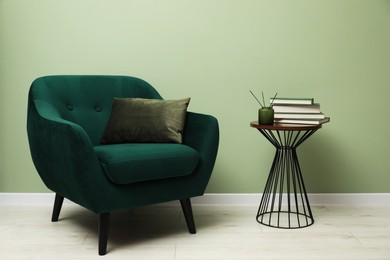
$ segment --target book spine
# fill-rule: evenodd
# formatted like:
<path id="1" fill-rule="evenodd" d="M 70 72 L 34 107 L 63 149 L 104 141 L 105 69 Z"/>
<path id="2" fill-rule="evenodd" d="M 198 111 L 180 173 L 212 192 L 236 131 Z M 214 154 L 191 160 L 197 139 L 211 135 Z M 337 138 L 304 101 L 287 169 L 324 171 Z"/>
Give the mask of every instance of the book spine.
<path id="1" fill-rule="evenodd" d="M 307 105 L 286 105 L 276 104 L 278 105 L 273 105 L 273 110 L 274 108 L 275 113 L 320 113 L 320 106 L 319 104 Z"/>
<path id="2" fill-rule="evenodd" d="M 325 115 L 321 113 L 280 113 L 276 112 L 274 115 L 274 118 L 277 119 L 284 119 L 282 118 L 289 119 L 324 119 L 325 117 Z"/>
<path id="3" fill-rule="evenodd" d="M 270 103 L 275 104 L 298 105 L 312 105 L 314 102 L 314 98 L 274 98 L 276 99 L 271 98 L 270 101 Z"/>
<path id="4" fill-rule="evenodd" d="M 298 124 L 315 125 L 322 124 L 330 121 L 330 118 L 328 117 L 324 117 L 326 118 L 318 120 L 300 119 L 301 120 L 293 119 L 284 119 L 286 118 L 280 119 L 274 119 L 275 123 L 286 124 Z"/>

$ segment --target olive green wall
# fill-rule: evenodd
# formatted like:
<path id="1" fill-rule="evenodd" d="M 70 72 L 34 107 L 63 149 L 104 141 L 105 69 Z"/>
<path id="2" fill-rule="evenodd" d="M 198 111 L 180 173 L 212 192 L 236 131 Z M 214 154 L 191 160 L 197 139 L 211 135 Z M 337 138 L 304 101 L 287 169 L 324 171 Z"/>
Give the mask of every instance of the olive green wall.
<path id="1" fill-rule="evenodd" d="M 195 0 L 113 0 L 107 1 L 81 0 L 0 0 L 0 192 L 46 192 L 30 160 L 26 134 L 26 102 L 29 85 L 38 76 L 53 74 L 120 74 L 141 77 L 156 87 L 166 99 L 192 97 L 189 110 L 213 114 L 219 119 L 221 136 L 219 155 L 207 193 L 253 193 L 262 191 L 275 150 L 256 130 L 249 127 L 249 122 L 256 119 L 258 107 L 248 90 L 265 91 L 267 98 L 277 92 L 280 96 L 313 97 L 321 104 L 323 112 L 332 120 L 301 146 L 298 151 L 308 191 L 318 193 L 390 193 L 390 140 L 389 136 L 390 62 L 390 1 L 386 0 Z"/>

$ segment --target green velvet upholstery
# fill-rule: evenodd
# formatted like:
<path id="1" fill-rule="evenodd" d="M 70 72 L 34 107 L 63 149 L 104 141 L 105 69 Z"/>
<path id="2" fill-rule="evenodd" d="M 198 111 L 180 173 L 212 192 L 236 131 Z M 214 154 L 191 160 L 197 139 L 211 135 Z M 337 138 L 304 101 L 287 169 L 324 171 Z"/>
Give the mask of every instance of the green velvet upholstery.
<path id="1" fill-rule="evenodd" d="M 180 144 L 142 143 L 143 144 L 134 143 L 130 144 L 120 144 L 96 146 L 95 151 L 104 171 L 106 175 L 113 183 L 120 184 L 128 184 L 143 181 L 163 179 L 189 175 L 193 173 L 199 161 L 199 153 L 192 148 L 188 146 Z"/>
<path id="2" fill-rule="evenodd" d="M 98 214 L 158 203 L 189 198 L 203 195 L 211 175 L 216 158 L 219 139 L 218 121 L 210 115 L 187 112 L 182 144 L 149 144 L 144 146 L 129 144 L 100 146 L 100 141 L 111 112 L 113 97 L 162 99 L 158 92 L 148 83 L 138 78 L 123 76 L 48 76 L 36 79 L 31 86 L 28 98 L 28 112 L 27 127 L 31 156 L 38 173 L 47 187 L 58 194 Z M 141 167 L 144 154 L 145 172 Z M 121 164 L 122 159 L 127 162 Z"/>
<path id="3" fill-rule="evenodd" d="M 47 76 L 35 80 L 30 89 L 28 103 L 28 117 L 27 126 L 31 155 L 36 168 L 42 179 L 49 189 L 75 202 L 96 213 L 101 213 L 192 197 L 199 196 L 203 194 L 210 178 L 215 162 L 218 146 L 218 121 L 212 116 L 188 112 L 186 122 L 182 145 L 186 145 L 198 152 L 199 162 L 196 168 L 191 174 L 178 178 L 170 178 L 151 181 L 138 182 L 126 185 L 118 185 L 109 180 L 102 168 L 95 150 L 99 143 L 111 111 L 113 97 L 120 97 L 161 98 L 158 92 L 146 82 L 140 79 L 122 76 Z"/>

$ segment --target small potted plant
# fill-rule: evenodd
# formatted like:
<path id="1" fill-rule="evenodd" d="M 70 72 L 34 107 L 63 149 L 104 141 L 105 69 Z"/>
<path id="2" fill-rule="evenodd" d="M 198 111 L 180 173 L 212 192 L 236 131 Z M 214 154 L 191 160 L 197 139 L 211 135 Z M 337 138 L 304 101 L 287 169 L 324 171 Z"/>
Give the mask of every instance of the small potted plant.
<path id="1" fill-rule="evenodd" d="M 277 92 L 270 103 L 270 105 L 269 106 L 265 106 L 264 94 L 262 93 L 263 104 L 260 102 L 258 98 L 254 95 L 252 91 L 250 91 L 250 92 L 260 105 L 261 107 L 258 111 L 258 120 L 259 124 L 270 125 L 272 125 L 274 122 L 274 115 L 273 102 L 277 95 Z"/>

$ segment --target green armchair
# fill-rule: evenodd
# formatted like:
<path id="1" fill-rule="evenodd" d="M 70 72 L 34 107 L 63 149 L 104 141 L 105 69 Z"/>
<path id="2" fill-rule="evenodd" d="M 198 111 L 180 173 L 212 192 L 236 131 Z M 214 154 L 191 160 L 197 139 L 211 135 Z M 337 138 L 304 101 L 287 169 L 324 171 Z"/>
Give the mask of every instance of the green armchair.
<path id="1" fill-rule="evenodd" d="M 56 194 L 53 207 L 52 221 L 58 221 L 64 197 L 97 214 L 99 218 L 98 225 L 99 232 L 98 252 L 100 256 L 106 254 L 111 212 L 176 200 L 180 201 L 189 232 L 196 233 L 190 198 L 203 195 L 211 175 L 216 158 L 219 140 L 218 121 L 212 116 L 190 112 L 186 113 L 185 124 L 181 143 L 123 143 L 102 145 L 100 141 L 110 116 L 114 97 L 127 98 L 162 99 L 158 92 L 148 83 L 138 78 L 123 76 L 47 76 L 36 79 L 31 86 L 28 98 L 27 130 L 31 156 L 36 169 L 45 185 Z M 108 171 L 106 165 L 112 166 Z"/>

